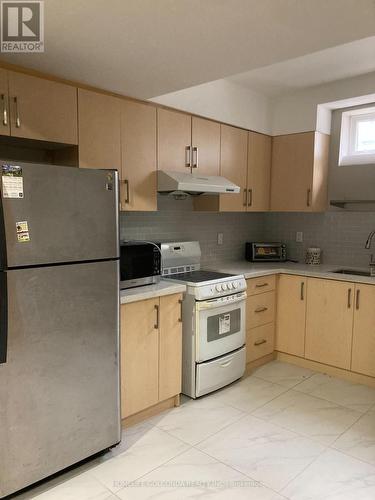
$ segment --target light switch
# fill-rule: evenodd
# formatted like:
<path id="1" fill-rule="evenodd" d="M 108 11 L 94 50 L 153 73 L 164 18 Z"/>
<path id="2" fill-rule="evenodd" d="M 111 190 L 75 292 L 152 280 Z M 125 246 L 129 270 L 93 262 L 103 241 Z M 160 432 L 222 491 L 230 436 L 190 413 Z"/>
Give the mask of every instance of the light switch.
<path id="1" fill-rule="evenodd" d="M 303 232 L 296 232 L 296 242 L 303 242 Z"/>
<path id="2" fill-rule="evenodd" d="M 217 243 L 218 245 L 222 245 L 223 243 L 223 233 L 217 233 Z"/>

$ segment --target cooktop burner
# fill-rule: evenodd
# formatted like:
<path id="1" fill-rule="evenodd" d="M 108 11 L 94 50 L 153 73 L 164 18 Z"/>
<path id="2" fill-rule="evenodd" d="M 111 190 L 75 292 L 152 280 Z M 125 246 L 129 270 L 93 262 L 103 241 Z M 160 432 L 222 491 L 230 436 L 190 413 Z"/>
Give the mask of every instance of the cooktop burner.
<path id="1" fill-rule="evenodd" d="M 184 281 L 188 282 L 197 283 L 210 281 L 219 280 L 223 278 L 228 278 L 234 276 L 233 274 L 229 274 L 218 272 L 213 271 L 197 270 L 199 271 L 194 271 L 166 276 L 167 279 L 172 279 L 180 281 Z"/>

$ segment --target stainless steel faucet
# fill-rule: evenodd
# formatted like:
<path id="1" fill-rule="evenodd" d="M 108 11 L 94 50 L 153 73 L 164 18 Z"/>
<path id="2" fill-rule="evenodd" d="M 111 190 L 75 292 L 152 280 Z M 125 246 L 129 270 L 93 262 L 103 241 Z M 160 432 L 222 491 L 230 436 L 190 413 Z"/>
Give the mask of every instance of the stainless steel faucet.
<path id="1" fill-rule="evenodd" d="M 371 254 L 369 265 L 370 269 L 370 272 L 371 276 L 375 276 L 375 265 L 374 256 L 375 255 Z M 372 241 L 375 235 L 375 231 L 371 231 L 368 236 L 367 241 L 366 239 L 365 249 L 370 249 Z"/>

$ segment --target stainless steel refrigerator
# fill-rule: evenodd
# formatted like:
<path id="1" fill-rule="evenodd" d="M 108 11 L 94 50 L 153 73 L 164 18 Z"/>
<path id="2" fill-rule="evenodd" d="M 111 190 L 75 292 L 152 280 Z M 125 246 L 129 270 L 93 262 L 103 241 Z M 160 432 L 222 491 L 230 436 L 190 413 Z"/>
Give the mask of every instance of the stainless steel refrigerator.
<path id="1" fill-rule="evenodd" d="M 1 178 L 0 229 L 0 498 L 10 494 L 120 442 L 119 369 L 119 245 L 118 222 L 118 180 L 116 170 L 89 170 L 76 168 L 0 161 Z"/>

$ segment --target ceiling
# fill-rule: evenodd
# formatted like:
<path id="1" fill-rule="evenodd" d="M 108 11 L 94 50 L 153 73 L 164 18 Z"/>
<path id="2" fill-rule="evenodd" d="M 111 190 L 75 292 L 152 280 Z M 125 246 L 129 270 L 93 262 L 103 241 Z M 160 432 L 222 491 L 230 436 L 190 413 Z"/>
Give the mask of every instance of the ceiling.
<path id="1" fill-rule="evenodd" d="M 231 81 L 273 97 L 286 92 L 355 76 L 375 71 L 375 36 L 328 49 L 253 70 L 226 78 Z"/>
<path id="2" fill-rule="evenodd" d="M 149 98 L 232 75 L 245 72 L 360 39 L 375 35 L 375 0 L 106 0 L 45 0 L 45 54 L 1 54 L 3 60 L 117 92 L 144 98 Z"/>

